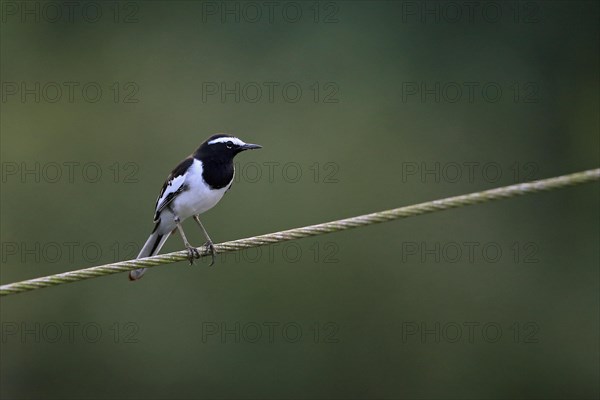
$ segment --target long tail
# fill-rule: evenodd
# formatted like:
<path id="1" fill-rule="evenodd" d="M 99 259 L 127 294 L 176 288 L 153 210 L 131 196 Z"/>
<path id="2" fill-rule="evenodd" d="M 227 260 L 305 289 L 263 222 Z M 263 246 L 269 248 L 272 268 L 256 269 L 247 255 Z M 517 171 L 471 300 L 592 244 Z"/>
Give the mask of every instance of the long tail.
<path id="1" fill-rule="evenodd" d="M 150 236 L 147 240 L 137 257 L 138 258 L 148 257 L 156 255 L 160 250 L 170 235 L 170 232 L 166 234 L 162 235 L 155 230 Z M 141 279 L 146 271 L 146 268 L 139 269 L 133 270 L 129 272 L 129 279 L 132 281 Z"/>

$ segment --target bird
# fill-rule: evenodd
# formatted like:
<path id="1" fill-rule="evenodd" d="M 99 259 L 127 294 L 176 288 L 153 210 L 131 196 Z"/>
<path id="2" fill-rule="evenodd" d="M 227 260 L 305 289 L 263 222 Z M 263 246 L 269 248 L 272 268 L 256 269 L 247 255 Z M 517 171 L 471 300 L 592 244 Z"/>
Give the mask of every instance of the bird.
<path id="1" fill-rule="evenodd" d="M 156 201 L 154 219 L 154 229 L 142 248 L 137 258 L 149 257 L 157 254 L 173 232 L 179 231 L 188 253 L 188 259 L 192 265 L 194 260 L 200 257 L 198 250 L 189 243 L 182 228 L 182 222 L 192 216 L 201 229 L 207 241 L 205 245 L 212 257 L 211 266 L 215 263 L 215 249 L 212 241 L 200 220 L 199 215 L 209 210 L 215 206 L 232 186 L 235 172 L 233 160 L 236 155 L 246 150 L 263 148 L 259 145 L 247 143 L 236 137 L 228 134 L 216 134 L 206 140 L 189 156 L 183 160 L 175 167 L 166 180 Z M 129 280 L 134 281 L 141 279 L 146 271 L 146 268 L 129 271 Z"/>

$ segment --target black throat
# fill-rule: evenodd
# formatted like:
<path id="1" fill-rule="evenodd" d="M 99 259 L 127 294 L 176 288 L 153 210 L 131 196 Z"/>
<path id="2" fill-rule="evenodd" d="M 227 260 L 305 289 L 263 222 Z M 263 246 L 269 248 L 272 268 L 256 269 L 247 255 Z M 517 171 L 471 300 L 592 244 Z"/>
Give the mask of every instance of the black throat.
<path id="1" fill-rule="evenodd" d="M 202 175 L 205 182 L 209 185 L 211 189 L 222 189 L 230 184 L 234 176 L 234 167 L 233 158 L 228 156 L 219 156 L 215 154 L 204 154 L 200 149 L 194 153 L 194 157 L 202 162 L 203 168 L 203 173 Z"/>

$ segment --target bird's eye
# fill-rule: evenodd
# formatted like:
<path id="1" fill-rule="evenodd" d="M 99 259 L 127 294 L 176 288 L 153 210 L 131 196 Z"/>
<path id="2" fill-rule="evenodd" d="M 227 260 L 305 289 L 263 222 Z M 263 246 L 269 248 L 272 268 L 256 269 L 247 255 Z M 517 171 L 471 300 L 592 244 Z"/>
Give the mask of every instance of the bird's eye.
<path id="1" fill-rule="evenodd" d="M 229 142 L 226 142 L 226 146 L 229 150 L 230 149 L 233 147 L 233 143 L 231 141 L 227 141 Z"/>

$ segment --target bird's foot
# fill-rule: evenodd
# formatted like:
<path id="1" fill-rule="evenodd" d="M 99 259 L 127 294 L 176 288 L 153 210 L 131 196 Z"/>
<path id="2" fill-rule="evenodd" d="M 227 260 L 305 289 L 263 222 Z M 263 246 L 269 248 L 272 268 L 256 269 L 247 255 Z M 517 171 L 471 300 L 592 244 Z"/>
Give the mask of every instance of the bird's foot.
<path id="1" fill-rule="evenodd" d="M 216 251 L 212 241 L 207 241 L 204 246 L 206 246 L 207 250 L 207 252 L 210 252 L 212 258 L 211 263 L 209 266 L 213 266 L 215 262 Z"/>
<path id="2" fill-rule="evenodd" d="M 188 258 L 190 265 L 193 265 L 194 261 L 194 259 L 199 259 L 200 257 L 200 252 L 194 247 L 190 245 L 189 245 L 187 246 L 186 246 L 188 253 Z"/>

